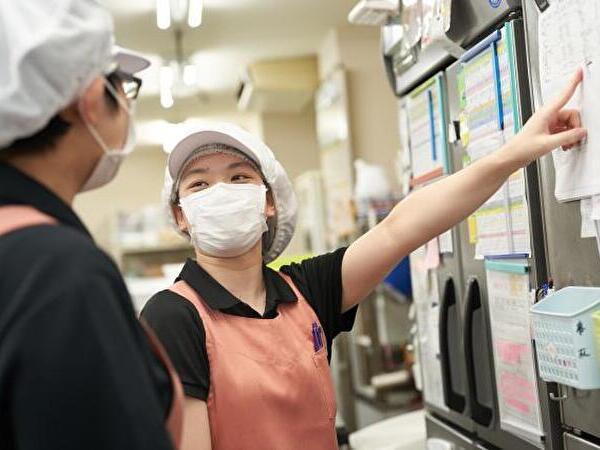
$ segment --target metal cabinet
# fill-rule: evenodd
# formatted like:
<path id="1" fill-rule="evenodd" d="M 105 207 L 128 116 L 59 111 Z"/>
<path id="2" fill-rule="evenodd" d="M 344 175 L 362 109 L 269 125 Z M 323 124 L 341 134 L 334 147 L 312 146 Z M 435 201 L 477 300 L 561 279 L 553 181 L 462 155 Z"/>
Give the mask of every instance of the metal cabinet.
<path id="1" fill-rule="evenodd" d="M 426 415 L 426 424 L 428 444 L 428 448 L 431 448 L 447 450 L 474 450 L 478 448 L 476 440 L 475 440 L 466 433 L 461 432 L 456 429 L 445 424 L 445 423 L 429 414 Z"/>
<path id="2" fill-rule="evenodd" d="M 565 450 L 600 450 L 600 445 L 596 445 L 585 440 L 581 438 L 571 434 L 565 433 L 564 436 L 564 442 Z"/>
<path id="3" fill-rule="evenodd" d="M 547 276 L 552 279 L 556 288 L 561 288 L 572 285 L 587 286 L 600 286 L 600 259 L 595 241 L 580 238 L 580 219 L 579 202 L 558 203 L 554 195 L 555 175 L 552 155 L 543 158 L 539 166 L 539 176 L 541 183 L 541 203 L 543 211 L 543 226 L 533 231 L 545 234 L 545 246 L 547 266 Z M 568 429 L 579 430 L 592 435 L 600 439 L 600 390 L 580 391 L 560 385 L 558 396 L 564 400 L 560 401 L 563 425 Z M 537 26 L 539 10 L 534 0 L 526 0 L 524 5 L 527 25 L 527 50 L 535 103 L 539 105 L 541 97 L 539 90 L 539 66 L 537 42 L 538 31 Z M 556 385 L 549 385 L 548 390 L 556 392 Z"/>

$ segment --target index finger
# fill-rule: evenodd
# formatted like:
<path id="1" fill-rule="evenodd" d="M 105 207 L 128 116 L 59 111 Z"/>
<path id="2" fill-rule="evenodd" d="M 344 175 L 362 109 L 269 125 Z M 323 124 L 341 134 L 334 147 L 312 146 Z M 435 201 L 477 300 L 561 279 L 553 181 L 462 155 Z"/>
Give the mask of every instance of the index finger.
<path id="1" fill-rule="evenodd" d="M 560 95 L 551 102 L 548 105 L 551 111 L 557 112 L 563 108 L 570 100 L 574 94 L 577 88 L 583 80 L 583 71 L 580 67 L 571 79 L 567 87 L 562 91 Z"/>

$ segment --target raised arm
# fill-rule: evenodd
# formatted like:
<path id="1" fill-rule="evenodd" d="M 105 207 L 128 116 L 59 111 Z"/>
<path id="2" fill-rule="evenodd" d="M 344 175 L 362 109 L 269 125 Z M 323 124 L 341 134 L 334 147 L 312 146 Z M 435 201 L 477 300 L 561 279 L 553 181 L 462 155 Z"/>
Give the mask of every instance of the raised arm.
<path id="1" fill-rule="evenodd" d="M 348 310 L 366 297 L 404 257 L 417 248 L 460 222 L 476 210 L 497 191 L 512 173 L 556 148 L 569 149 L 586 137 L 586 130 L 581 127 L 579 111 L 563 109 L 571 98 L 582 79 L 582 71 L 579 70 L 561 95 L 534 114 L 519 134 L 497 151 L 475 162 L 457 173 L 413 193 L 395 207 L 387 218 L 352 244 L 346 253 L 342 264 L 343 300 L 342 310 Z"/>

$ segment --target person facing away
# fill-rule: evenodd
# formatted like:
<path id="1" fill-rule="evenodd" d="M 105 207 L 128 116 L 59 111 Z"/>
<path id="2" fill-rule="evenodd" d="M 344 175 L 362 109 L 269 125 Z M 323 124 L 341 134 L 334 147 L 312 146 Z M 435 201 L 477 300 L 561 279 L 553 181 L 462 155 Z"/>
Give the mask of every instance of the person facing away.
<path id="1" fill-rule="evenodd" d="M 71 206 L 77 193 L 102 187 L 116 175 L 120 164 L 134 146 L 132 107 L 142 82 L 134 75 L 150 63 L 131 52 L 114 48 L 112 16 L 95 0 L 9 1 L 0 2 L 0 450 L 99 450 L 172 449 L 177 440 L 176 429 L 169 436 L 164 421 L 172 422 L 178 384 L 158 346 L 147 338 L 135 315 L 125 284 L 115 264 L 98 248 Z"/>
<path id="2" fill-rule="evenodd" d="M 348 247 L 284 267 L 278 273 L 265 266 L 285 249 L 293 233 L 297 206 L 290 180 L 270 149 L 258 139 L 232 124 L 206 124 L 180 141 L 169 156 L 165 180 L 164 199 L 178 230 L 189 237 L 194 247 L 196 260 L 188 259 L 174 285 L 152 297 L 141 312 L 162 341 L 182 379 L 186 397 L 183 450 L 294 449 L 329 450 L 337 448 L 335 433 L 335 397 L 328 365 L 332 341 L 339 332 L 351 329 L 357 306 L 406 255 L 467 217 L 496 192 L 512 173 L 559 146 L 569 149 L 586 136 L 578 111 L 563 109 L 583 77 L 579 71 L 560 98 L 538 111 L 517 136 L 499 150 L 451 176 L 415 192 L 398 204 L 388 217 Z"/>

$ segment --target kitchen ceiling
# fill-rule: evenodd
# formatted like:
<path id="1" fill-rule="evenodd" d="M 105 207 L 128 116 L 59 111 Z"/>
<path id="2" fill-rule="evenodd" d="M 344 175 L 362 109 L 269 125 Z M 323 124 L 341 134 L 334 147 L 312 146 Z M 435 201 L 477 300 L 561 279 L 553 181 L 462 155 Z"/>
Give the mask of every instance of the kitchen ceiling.
<path id="1" fill-rule="evenodd" d="M 316 53 L 328 29 L 347 24 L 347 16 L 356 0 L 204 0 L 203 25 L 194 29 L 183 26 L 183 41 L 184 57 L 197 66 L 197 90 L 194 95 L 202 94 L 198 99 L 223 98 L 233 98 L 245 67 L 255 60 L 312 54 Z M 175 56 L 175 42 L 173 29 L 161 30 L 156 26 L 155 0 L 104 0 L 114 14 L 117 40 L 120 45 L 132 48 L 146 54 L 156 64 L 143 75 L 145 85 L 142 94 L 153 98 L 159 94 L 159 67 L 162 63 L 173 60 Z"/>

